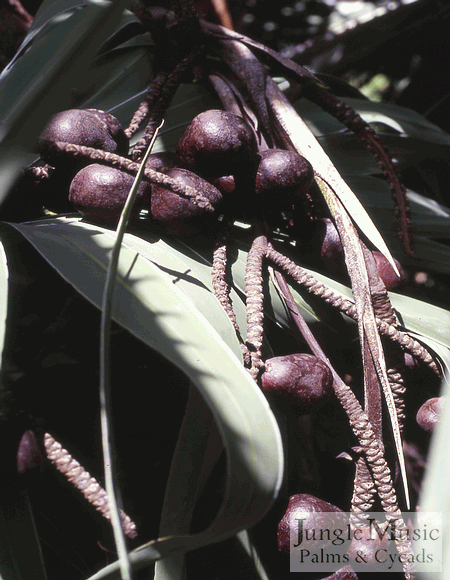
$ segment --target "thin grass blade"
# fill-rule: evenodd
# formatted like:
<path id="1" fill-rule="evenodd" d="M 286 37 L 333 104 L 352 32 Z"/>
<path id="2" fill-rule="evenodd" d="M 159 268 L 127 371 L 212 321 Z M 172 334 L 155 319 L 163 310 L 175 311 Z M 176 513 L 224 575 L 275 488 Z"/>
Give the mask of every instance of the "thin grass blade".
<path id="1" fill-rule="evenodd" d="M 158 132 L 159 126 L 148 147 L 135 178 L 120 216 L 116 232 L 116 237 L 106 275 L 102 304 L 102 311 L 100 333 L 100 411 L 103 455 L 104 459 L 105 485 L 111 509 L 111 519 L 121 572 L 123 580 L 131 580 L 131 568 L 127 553 L 126 542 L 120 515 L 121 504 L 119 487 L 115 477 L 116 469 L 115 456 L 113 450 L 113 436 L 111 428 L 112 405 L 111 398 L 110 371 L 110 340 L 111 318 L 114 290 L 121 247 L 124 234 L 130 218 L 133 205 L 144 173 L 145 165 L 152 148 Z"/>

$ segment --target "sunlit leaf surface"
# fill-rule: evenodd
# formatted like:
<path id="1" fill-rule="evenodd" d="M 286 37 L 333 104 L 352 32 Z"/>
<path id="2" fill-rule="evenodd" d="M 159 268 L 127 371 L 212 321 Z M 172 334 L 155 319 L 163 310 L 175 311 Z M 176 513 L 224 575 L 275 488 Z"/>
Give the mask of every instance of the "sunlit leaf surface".
<path id="1" fill-rule="evenodd" d="M 152 256 L 152 244 L 147 242 L 146 257 L 133 246 L 134 235 L 129 234 L 125 239 L 120 256 L 113 311 L 113 318 L 147 344 L 161 353 L 186 373 L 199 390 L 211 410 L 219 428 L 227 454 L 228 479 L 224 502 L 218 516 L 205 532 L 189 536 L 164 538 L 132 553 L 131 562 L 133 566 L 142 567 L 159 558 L 180 553 L 229 537 L 259 520 L 266 511 L 277 494 L 281 483 L 283 459 L 281 440 L 277 424 L 265 398 L 241 363 L 234 332 L 220 305 L 205 287 L 192 275 L 184 282 L 195 285 L 194 294 L 202 293 L 210 305 L 203 314 L 185 291 L 178 287 L 173 270 L 169 273 L 158 265 L 158 256 Z M 82 223 L 77 219 L 59 218 L 15 226 L 62 276 L 95 305 L 100 306 L 107 263 L 114 239 L 113 233 L 101 228 Z M 116 577 L 116 564 L 101 571 L 95 578 Z M 222 328 L 230 348 L 212 325 Z M 144 241 L 137 243 L 142 251 Z"/>

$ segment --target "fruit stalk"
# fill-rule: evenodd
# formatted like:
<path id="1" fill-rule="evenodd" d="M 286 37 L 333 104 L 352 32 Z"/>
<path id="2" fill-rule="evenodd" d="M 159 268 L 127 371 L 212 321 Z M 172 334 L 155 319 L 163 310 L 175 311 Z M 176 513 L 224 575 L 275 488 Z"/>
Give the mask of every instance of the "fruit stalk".
<path id="1" fill-rule="evenodd" d="M 109 164 L 114 167 L 118 167 L 134 175 L 139 171 L 140 164 L 118 155 L 90 147 L 81 146 L 63 142 L 54 142 L 51 147 L 56 151 L 69 153 L 77 157 L 83 157 L 95 161 L 103 162 Z M 194 204 L 207 211 L 213 212 L 214 208 L 208 199 L 199 193 L 196 189 L 178 182 L 174 180 L 162 173 L 146 168 L 144 172 L 145 177 L 152 183 L 161 185 L 180 196 L 191 200 Z"/>
<path id="2" fill-rule="evenodd" d="M 146 109 L 151 110 L 151 114 L 143 136 L 139 142 L 133 147 L 132 157 L 133 161 L 139 161 L 146 150 L 155 132 L 156 128 L 160 125 L 166 110 L 170 103 L 180 83 L 182 76 L 203 52 L 204 46 L 202 45 L 194 50 L 179 62 L 171 74 L 167 75 L 163 73 L 162 77 L 159 76 L 155 89 L 143 103 L 139 107 L 130 123 L 130 128 L 135 128 L 137 123 Z"/>
<path id="3" fill-rule="evenodd" d="M 230 286 L 227 280 L 227 247 L 226 243 L 228 238 L 228 233 L 221 233 L 218 238 L 213 254 L 212 273 L 212 282 L 214 293 L 225 311 L 235 330 L 242 352 L 245 366 L 248 367 L 251 365 L 251 357 L 247 346 L 243 341 L 230 298 Z"/>
<path id="4" fill-rule="evenodd" d="M 246 344 L 250 353 L 251 359 L 251 367 L 249 371 L 253 378 L 256 380 L 263 365 L 261 349 L 263 341 L 263 326 L 264 312 L 263 307 L 264 297 L 262 273 L 263 260 L 267 249 L 267 239 L 265 235 L 259 235 L 254 240 L 248 255 L 246 267 L 245 280 L 246 305 L 247 309 L 247 329 Z"/>
<path id="5" fill-rule="evenodd" d="M 44 434 L 44 445 L 47 457 L 59 472 L 65 476 L 67 480 L 81 492 L 87 501 L 107 519 L 111 521 L 111 511 L 109 502 L 106 491 L 102 488 L 95 478 L 91 476 L 67 450 L 48 433 Z M 122 526 L 125 534 L 131 538 L 137 538 L 137 533 L 136 526 L 129 516 L 122 512 L 121 515 Z"/>
<path id="6" fill-rule="evenodd" d="M 137 132 L 144 119 L 149 115 L 150 111 L 159 98 L 161 93 L 162 88 L 167 81 L 168 73 L 165 71 L 159 71 L 153 80 L 144 99 L 140 104 L 138 108 L 134 113 L 129 125 L 125 130 L 125 133 L 129 139 Z"/>
<path id="7" fill-rule="evenodd" d="M 294 319 L 298 325 L 301 332 L 308 336 L 308 343 L 313 353 L 328 365 L 333 375 L 333 386 L 335 393 L 338 398 L 348 417 L 350 425 L 360 444 L 378 492 L 382 506 L 389 522 L 395 525 L 397 529 L 402 531 L 401 536 L 396 543 L 398 550 L 405 562 L 409 561 L 407 556 L 412 554 L 412 546 L 405 533 L 406 527 L 401 514 L 391 476 L 390 470 L 384 457 L 384 452 L 372 427 L 369 418 L 352 391 L 339 376 L 306 324 L 287 287 L 288 304 L 291 310 L 295 315 Z M 410 580 L 412 577 L 408 570 L 409 565 L 405 564 L 405 577 Z"/>
<path id="8" fill-rule="evenodd" d="M 266 256 L 271 262 L 283 271 L 296 282 L 304 287 L 313 294 L 319 297 L 351 318 L 357 321 L 357 313 L 355 305 L 352 301 L 316 280 L 312 275 L 285 256 L 273 249 L 269 247 Z M 406 333 L 398 329 L 377 317 L 376 322 L 380 332 L 394 342 L 398 343 L 402 348 L 421 360 L 431 368 L 436 375 L 442 376 L 431 354 L 421 344 Z"/>

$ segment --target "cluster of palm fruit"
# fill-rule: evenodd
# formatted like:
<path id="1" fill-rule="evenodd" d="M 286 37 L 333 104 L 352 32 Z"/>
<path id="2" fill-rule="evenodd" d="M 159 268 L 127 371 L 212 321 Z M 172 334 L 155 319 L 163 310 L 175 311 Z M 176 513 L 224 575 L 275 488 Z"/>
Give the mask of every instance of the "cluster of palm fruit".
<path id="1" fill-rule="evenodd" d="M 180 138 L 175 151 L 151 154 L 146 161 L 146 169 L 160 176 L 154 180 L 147 174 L 141 182 L 134 205 L 132 219 L 149 216 L 134 223 L 143 227 L 155 227 L 170 235 L 208 234 L 212 246 L 216 241 L 216 230 L 238 218 L 256 225 L 255 241 L 260 230 L 265 230 L 270 245 L 273 241 L 268 231 L 283 228 L 300 242 L 301 260 L 348 282 L 341 239 L 328 212 L 320 212 L 320 199 L 315 199 L 314 172 L 310 162 L 295 151 L 277 148 L 290 146 L 264 123 L 264 98 L 253 99 L 256 90 L 258 75 L 268 73 L 255 56 L 260 56 L 277 65 L 271 73 L 288 73 L 304 85 L 306 97 L 318 100 L 321 106 L 363 136 L 369 134 L 367 130 L 361 131 L 361 121 L 329 96 L 329 103 L 323 96 L 323 87 L 306 71 L 296 71 L 295 66 L 253 42 L 213 28 L 203 22 L 203 34 L 213 38 L 216 48 L 240 82 L 246 87 L 258 116 L 259 132 L 243 117 L 231 112 L 224 98 L 218 93 L 226 110 L 208 110 L 195 117 Z M 111 163 L 113 155 L 129 162 L 138 161 L 137 148 L 130 153 L 129 131 L 124 129 L 116 118 L 106 112 L 93 109 L 73 110 L 58 113 L 51 119 L 39 138 L 38 151 L 47 166 L 48 179 L 42 180 L 42 188 L 58 194 L 43 205 L 58 211 L 75 207 L 86 220 L 108 227 L 116 227 L 135 177 L 135 171 L 127 169 L 126 163 Z M 334 390 L 333 371 L 322 359 L 306 353 L 292 352 L 265 359 L 256 380 L 270 401 L 295 425 L 301 415 L 312 415 L 313 421 L 324 413 Z M 289 553 L 291 533 L 297 529 L 299 518 L 305 519 L 305 527 L 321 527 L 320 514 L 327 513 L 343 526 L 345 513 L 338 507 L 306 492 L 290 496 L 286 511 L 278 526 L 278 548 L 280 552 Z M 398 287 L 405 275 L 397 261 L 400 278 L 380 252 L 372 252 L 379 273 L 388 291 Z M 442 400 L 436 397 L 426 402 L 417 414 L 417 423 L 430 433 L 438 420 Z M 358 578 L 349 566 L 330 576 L 328 580 L 353 580 Z M 105 157 L 75 153 L 77 147 L 105 152 Z M 250 53 L 253 58 L 237 59 L 237 47 Z M 349 548 L 350 563 L 361 546 L 358 542 Z M 27 459 L 19 454 L 18 470 L 23 470 Z M 19 451 L 33 447 L 26 439 Z M 364 547 L 368 561 L 373 544 Z M 198 199 L 187 194 L 197 191 Z M 295 491 L 303 488 L 295 481 Z M 273 117 L 267 114 L 268 125 Z"/>
<path id="2" fill-rule="evenodd" d="M 151 153 L 146 163 L 146 168 L 165 174 L 179 183 L 192 187 L 210 202 L 215 211 L 209 212 L 197 205 L 191 200 L 169 190 L 159 184 L 152 184 L 145 179 L 141 182 L 134 211 L 135 218 L 141 209 L 148 208 L 154 221 L 163 225 L 168 234 L 190 234 L 201 230 L 207 221 L 224 212 L 239 214 L 248 211 L 254 200 L 259 210 L 273 211 L 274 206 L 279 209 L 292 205 L 296 197 L 309 189 L 313 180 L 313 170 L 308 161 L 293 151 L 274 149 L 258 152 L 256 136 L 252 127 L 236 114 L 219 110 L 209 110 L 197 116 L 181 136 L 175 153 Z M 101 225 L 116 226 L 134 177 L 123 170 L 56 150 L 53 145 L 59 141 L 98 149 L 124 157 L 128 155 L 129 143 L 122 127 L 115 117 L 102 111 L 87 109 L 64 111 L 52 117 L 39 139 L 39 153 L 46 163 L 72 178 L 69 190 L 69 200 L 85 218 Z"/>
<path id="3" fill-rule="evenodd" d="M 314 180 L 314 171 L 309 161 L 294 151 L 262 146 L 254 129 L 244 118 L 228 111 L 208 110 L 195 117 L 180 138 L 175 152 L 151 153 L 146 162 L 146 169 L 165 175 L 173 182 L 197 192 L 208 203 L 200 204 L 189 195 L 183 195 L 162 183 L 143 177 L 134 205 L 132 217 L 137 218 L 145 209 L 150 218 L 140 223 L 151 224 L 172 235 L 190 235 L 213 232 L 217 224 L 244 218 L 277 228 L 281 216 L 298 215 L 309 202 Z M 134 180 L 134 174 L 107 162 L 97 162 L 87 156 L 73 155 L 69 150 L 54 148 L 59 142 L 91 148 L 129 159 L 130 144 L 126 132 L 115 117 L 102 111 L 87 109 L 65 111 L 54 116 L 41 134 L 38 147 L 43 161 L 53 168 L 50 177 L 65 180 L 69 201 L 86 219 L 102 226 L 115 228 Z M 263 390 L 280 410 L 297 415 L 315 414 L 327 403 L 333 391 L 333 375 L 327 364 L 317 357 L 306 353 L 293 353 L 266 359 L 258 382 Z M 334 276 L 346 278 L 342 245 L 335 226 L 330 218 L 314 215 L 304 232 L 306 252 L 313 263 L 319 264 Z M 278 545 L 281 552 L 290 552 L 289 536 L 300 514 L 311 513 L 312 523 L 316 512 L 342 513 L 339 508 L 311 495 L 298 494 L 291 496 L 287 510 L 278 527 Z M 388 291 L 398 287 L 405 279 L 399 262 L 400 278 L 381 253 L 373 252 L 379 274 Z M 417 421 L 429 432 L 437 420 L 439 404 L 430 400 Z M 336 573 L 336 578 L 357 578 L 352 570 L 345 568 Z"/>
<path id="4" fill-rule="evenodd" d="M 235 218 L 258 215 L 271 223 L 276 223 L 282 213 L 305 207 L 302 200 L 311 188 L 314 176 L 311 163 L 296 152 L 282 149 L 260 149 L 254 129 L 242 118 L 230 112 L 219 110 L 208 110 L 194 118 L 179 140 L 176 152 L 153 153 L 146 162 L 146 168 L 165 174 L 177 182 L 191 187 L 209 201 L 214 211 L 209 211 L 189 198 L 183 197 L 159 184 L 152 184 L 144 178 L 139 187 L 132 217 L 136 219 L 141 209 L 148 209 L 153 223 L 162 225 L 166 233 L 188 235 L 203 231 L 220 215 Z M 112 114 L 93 109 L 71 109 L 54 115 L 40 135 L 38 149 L 43 160 L 52 168 L 51 180 L 61 196 L 60 189 L 69 188 L 68 200 L 85 218 L 97 224 L 112 227 L 116 226 L 134 179 L 133 175 L 120 168 L 94 162 L 87 157 L 76 156 L 54 148 L 54 143 L 63 142 L 97 149 L 125 157 L 129 154 L 129 141 L 121 124 Z M 345 275 L 342 245 L 335 227 L 329 218 L 320 218 L 311 222 L 311 230 L 307 230 L 310 257 L 335 276 Z M 396 288 L 404 282 L 404 274 L 398 261 L 399 278 L 381 253 L 373 252 L 382 279 L 389 290 Z"/>
<path id="5" fill-rule="evenodd" d="M 279 149 L 259 150 L 254 130 L 244 119 L 232 113 L 219 110 L 208 110 L 196 116 L 179 139 L 176 153 L 151 153 L 146 162 L 146 168 L 166 174 L 173 179 L 198 191 L 209 200 L 215 211 L 210 214 L 190 200 L 158 184 L 152 184 L 144 179 L 140 185 L 134 210 L 135 218 L 144 207 L 149 210 L 153 221 L 162 225 L 168 234 L 189 234 L 201 231 L 221 212 L 233 217 L 252 211 L 265 219 L 275 212 L 290 209 L 311 187 L 314 175 L 311 164 L 296 152 Z M 129 142 L 118 120 L 108 113 L 92 109 L 65 111 L 53 116 L 39 138 L 39 151 L 43 160 L 55 168 L 61 167 L 72 178 L 69 189 L 69 200 L 85 218 L 100 225 L 116 226 L 135 176 L 120 169 L 55 150 L 54 143 L 64 142 L 97 149 L 123 156 L 128 154 Z M 319 409 L 328 399 L 332 390 L 332 375 L 327 365 L 318 358 L 309 354 L 298 353 L 273 358 L 267 361 L 261 380 L 263 391 L 275 393 L 281 405 L 293 406 L 297 414 L 308 414 Z"/>

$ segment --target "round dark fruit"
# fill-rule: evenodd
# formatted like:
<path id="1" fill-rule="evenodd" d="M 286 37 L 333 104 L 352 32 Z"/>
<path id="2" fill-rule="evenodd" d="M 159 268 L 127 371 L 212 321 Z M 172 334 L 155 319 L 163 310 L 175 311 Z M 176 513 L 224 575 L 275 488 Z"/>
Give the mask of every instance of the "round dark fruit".
<path id="1" fill-rule="evenodd" d="M 171 169 L 177 166 L 179 162 L 177 157 L 175 153 L 171 152 L 161 152 L 157 153 L 149 154 L 146 164 L 146 168 L 151 169 L 158 172 L 167 173 Z"/>
<path id="2" fill-rule="evenodd" d="M 323 218 L 317 222 L 318 230 L 318 235 L 321 241 L 320 248 L 320 257 L 325 265 L 329 265 L 334 262 L 337 261 L 343 264 L 343 247 L 336 227 L 330 218 Z"/>
<path id="3" fill-rule="evenodd" d="M 314 356 L 306 353 L 297 353 L 283 356 L 274 357 L 265 361 L 265 370 L 261 377 L 261 385 L 263 390 L 268 393 L 274 393 L 283 405 L 288 405 L 293 412 L 300 415 L 315 412 L 323 406 L 331 395 L 333 380 L 332 372 L 326 363 Z"/>
<path id="4" fill-rule="evenodd" d="M 189 199 L 172 192 L 161 185 L 153 185 L 151 195 L 151 216 L 163 226 L 166 232 L 172 234 L 189 235 L 197 233 L 215 218 L 215 214 L 200 207 Z M 176 181 L 194 188 L 202 195 L 208 199 L 213 207 L 218 206 L 222 200 L 222 195 L 214 186 L 189 170 L 178 168 L 173 168 L 167 172 L 167 175 Z"/>
<path id="5" fill-rule="evenodd" d="M 330 218 L 318 218 L 305 225 L 296 235 L 299 240 L 303 255 L 308 264 L 315 268 L 320 268 L 340 280 L 344 281 L 347 276 L 347 271 L 345 265 L 343 247 L 336 227 Z"/>
<path id="6" fill-rule="evenodd" d="M 106 128 L 108 133 L 117 145 L 117 149 L 115 152 L 119 155 L 125 156 L 128 154 L 129 146 L 129 140 L 125 133 L 123 127 L 116 117 L 102 110 L 89 108 L 84 110 L 94 115 L 97 119 L 103 123 Z M 101 148 L 106 151 L 107 149 Z"/>
<path id="7" fill-rule="evenodd" d="M 396 274 L 393 268 L 384 255 L 377 251 L 373 251 L 373 256 L 375 260 L 379 274 L 387 290 L 390 291 L 399 288 L 404 284 L 406 277 L 403 269 L 398 260 L 394 259 L 394 261 L 400 274 L 400 277 Z"/>
<path id="8" fill-rule="evenodd" d="M 73 179 L 69 190 L 69 200 L 86 219 L 98 224 L 113 227 L 117 225 L 123 208 L 135 178 L 131 175 L 118 169 L 98 164 L 91 164 L 80 170 Z M 142 180 L 139 186 L 137 196 L 133 208 L 132 217 L 136 217 L 143 205 L 148 204 L 151 186 L 148 181 Z"/>
<path id="9" fill-rule="evenodd" d="M 225 196 L 230 196 L 235 193 L 236 189 L 236 181 L 234 175 L 229 175 L 227 176 L 221 176 L 209 179 L 208 181 L 213 185 Z"/>
<path id="10" fill-rule="evenodd" d="M 416 416 L 416 420 L 419 426 L 426 431 L 430 433 L 433 432 L 434 429 L 439 420 L 442 410 L 444 402 L 444 397 L 436 397 L 428 400 L 421 406 Z"/>
<path id="11" fill-rule="evenodd" d="M 17 467 L 17 472 L 21 475 L 25 474 L 27 471 L 42 466 L 43 460 L 35 434 L 32 430 L 27 430 L 23 433 L 18 446 L 16 459 Z"/>
<path id="12" fill-rule="evenodd" d="M 342 529 L 348 524 L 346 514 L 339 508 L 327 502 L 309 494 L 296 494 L 290 497 L 286 511 L 278 525 L 277 537 L 278 543 L 278 550 L 289 554 L 291 550 L 291 533 L 295 544 L 299 543 L 299 525 L 306 538 L 306 531 L 311 539 L 308 543 L 311 548 L 316 549 L 330 545 L 333 538 L 328 537 L 325 533 L 320 534 L 321 530 L 328 530 L 337 528 Z M 312 534 L 312 530 L 316 531 L 315 537 Z"/>
<path id="13" fill-rule="evenodd" d="M 208 110 L 196 116 L 180 138 L 177 147 L 177 155 L 186 167 L 207 177 L 216 177 L 226 175 L 234 175 L 248 172 L 250 167 L 254 166 L 257 159 L 257 143 L 253 129 L 240 117 L 231 113 L 220 110 Z"/>
<path id="14" fill-rule="evenodd" d="M 55 114 L 50 120 L 40 135 L 38 141 L 38 152 L 45 161 L 54 167 L 63 163 L 69 167 L 85 165 L 90 161 L 65 153 L 56 152 L 52 147 L 53 143 L 61 141 L 94 148 L 124 156 L 128 155 L 128 140 L 121 125 L 115 117 L 106 112 L 94 109 L 71 109 Z"/>
<path id="15" fill-rule="evenodd" d="M 312 167 L 308 160 L 297 153 L 296 152 L 278 149 L 271 149 L 260 152 L 260 161 L 257 169 L 255 181 L 255 192 L 261 202 L 265 204 L 269 204 L 269 207 L 286 208 L 293 204 L 297 196 L 307 192 L 310 188 L 314 179 L 314 172 Z"/>

